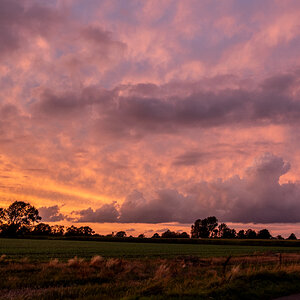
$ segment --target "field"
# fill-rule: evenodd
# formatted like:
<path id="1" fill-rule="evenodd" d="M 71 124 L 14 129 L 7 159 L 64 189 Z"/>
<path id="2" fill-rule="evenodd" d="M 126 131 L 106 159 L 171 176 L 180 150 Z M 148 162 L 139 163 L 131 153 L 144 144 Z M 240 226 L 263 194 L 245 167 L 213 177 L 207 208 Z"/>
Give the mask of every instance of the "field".
<path id="1" fill-rule="evenodd" d="M 230 255 L 234 256 L 249 255 L 256 253 L 260 253 L 271 252 L 275 253 L 284 252 L 300 252 L 300 247 L 267 246 L 231 245 L 194 244 L 138 243 L 116 242 L 83 241 L 63 240 L 49 240 L 27 239 L 0 239 L 0 255 L 5 254 L 8 258 L 17 259 L 26 257 L 32 261 L 46 261 L 55 258 L 65 261 L 76 256 L 89 259 L 97 254 L 106 257 L 131 258 L 150 258 L 159 257 L 164 258 L 189 255 L 189 256 L 210 257 L 226 257 Z"/>
<path id="2" fill-rule="evenodd" d="M 111 242 L 60 240 L 14 239 L 0 239 L 0 277 L 6 280 L 0 280 L 0 299 L 120 299 L 220 299 L 224 300 L 245 299 L 273 299 L 280 296 L 292 294 L 300 292 L 300 247 L 271 246 L 247 245 L 180 244 Z"/>

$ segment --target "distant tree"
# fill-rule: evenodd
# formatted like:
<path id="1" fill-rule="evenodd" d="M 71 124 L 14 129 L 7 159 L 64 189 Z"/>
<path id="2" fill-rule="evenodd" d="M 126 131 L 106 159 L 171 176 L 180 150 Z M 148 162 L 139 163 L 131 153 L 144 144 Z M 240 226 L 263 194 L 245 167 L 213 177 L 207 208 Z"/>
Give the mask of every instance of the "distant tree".
<path id="1" fill-rule="evenodd" d="M 213 216 L 206 218 L 201 220 L 201 219 L 196 220 L 194 224 L 191 228 L 191 234 L 192 238 L 206 238 L 213 237 L 214 235 L 215 230 L 218 225 L 218 221 L 216 217 L 214 216 Z"/>
<path id="2" fill-rule="evenodd" d="M 66 229 L 66 231 L 65 235 L 68 236 L 90 236 L 94 233 L 93 229 L 88 226 L 84 226 L 80 227 L 79 228 L 73 225 Z"/>
<path id="3" fill-rule="evenodd" d="M 40 223 L 38 224 L 34 227 L 34 228 L 32 232 L 35 235 L 44 235 L 48 236 L 51 235 L 51 229 L 50 225 L 44 223 Z"/>
<path id="4" fill-rule="evenodd" d="M 79 230 L 77 229 L 79 228 L 73 225 L 70 225 L 72 226 L 66 228 L 65 236 L 78 236 Z"/>
<path id="5" fill-rule="evenodd" d="M 245 238 L 248 239 L 255 239 L 257 236 L 256 232 L 254 231 L 255 230 L 249 229 L 245 232 Z"/>
<path id="6" fill-rule="evenodd" d="M 23 234 L 30 231 L 30 229 L 35 223 L 42 219 L 41 218 L 37 209 L 33 206 L 28 203 L 21 201 L 15 201 L 6 209 L 1 208 L 0 213 L 0 220 L 1 225 L 2 233 L 6 235 L 10 235 Z"/>
<path id="7" fill-rule="evenodd" d="M 172 231 L 171 232 L 168 228 L 168 230 L 163 233 L 162 233 L 161 237 L 164 238 L 176 238 L 177 236 L 176 232 Z"/>
<path id="8" fill-rule="evenodd" d="M 284 240 L 284 239 L 281 235 L 277 235 L 276 239 L 277 238 L 279 240 Z"/>
<path id="9" fill-rule="evenodd" d="M 81 226 L 83 227 L 79 227 L 78 230 L 78 234 L 81 236 L 90 236 L 94 234 L 94 232 L 92 228 L 88 226 Z"/>
<path id="10" fill-rule="evenodd" d="M 218 231 L 218 236 L 221 238 L 234 238 L 236 237 L 236 233 L 235 229 L 232 229 L 227 226 L 227 224 L 223 223 L 221 223 L 218 228 L 219 232 Z"/>
<path id="11" fill-rule="evenodd" d="M 179 238 L 190 238 L 189 234 L 186 232 L 181 232 L 183 233 L 178 233 L 177 236 Z"/>
<path id="12" fill-rule="evenodd" d="M 64 226 L 62 225 L 55 225 L 51 226 L 51 235 L 56 236 L 63 236 L 64 234 Z"/>
<path id="13" fill-rule="evenodd" d="M 291 233 L 289 237 L 286 239 L 291 240 L 297 240 L 297 238 L 295 234 L 293 233 Z"/>
<path id="14" fill-rule="evenodd" d="M 270 233 L 267 229 L 264 229 L 260 230 L 257 234 L 257 238 L 260 239 L 268 239 L 272 238 L 272 237 Z"/>
<path id="15" fill-rule="evenodd" d="M 5 213 L 3 208 L 0 208 L 0 227 L 3 223 L 4 224 Z"/>
<path id="16" fill-rule="evenodd" d="M 157 233 L 156 233 L 151 237 L 154 238 L 160 238 L 160 235 Z"/>
<path id="17" fill-rule="evenodd" d="M 145 238 L 145 235 L 143 234 L 141 234 L 137 237 L 140 238 Z"/>
<path id="18" fill-rule="evenodd" d="M 237 234 L 237 238 L 239 239 L 243 239 L 247 236 L 245 236 L 245 231 L 244 230 L 240 230 Z"/>
<path id="19" fill-rule="evenodd" d="M 122 238 L 126 237 L 126 232 L 124 231 L 120 231 L 116 233 L 115 236 L 115 237 Z"/>

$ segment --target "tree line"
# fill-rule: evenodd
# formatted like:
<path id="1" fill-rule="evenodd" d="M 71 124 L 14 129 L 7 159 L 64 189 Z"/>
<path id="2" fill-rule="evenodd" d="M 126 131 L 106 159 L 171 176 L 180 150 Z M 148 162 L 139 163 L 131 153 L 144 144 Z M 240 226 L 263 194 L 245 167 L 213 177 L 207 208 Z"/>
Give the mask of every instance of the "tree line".
<path id="1" fill-rule="evenodd" d="M 0 208 L 0 236 L 4 236 L 8 237 L 28 235 L 61 237 L 62 236 L 101 236 L 103 235 L 96 234 L 92 228 L 88 226 L 77 227 L 73 225 L 66 227 L 62 225 L 51 225 L 44 223 L 39 223 L 42 219 L 39 215 L 38 210 L 30 204 L 22 201 L 15 201 L 7 208 Z M 191 235 L 185 232 L 176 232 L 168 230 L 161 234 L 155 233 L 151 238 L 203 238 L 242 239 L 270 239 L 274 238 L 281 239 L 285 239 L 280 235 L 273 237 L 267 229 L 262 229 L 257 232 L 253 229 L 241 230 L 237 232 L 235 229 L 229 228 L 227 224 L 224 223 L 218 224 L 218 219 L 214 216 L 213 216 L 202 219 L 197 219 L 191 227 Z M 125 231 L 119 231 L 105 236 L 112 237 L 123 238 L 127 236 Z M 287 239 L 293 240 L 297 239 L 293 232 Z M 145 238 L 145 234 L 140 234 L 137 238 Z"/>

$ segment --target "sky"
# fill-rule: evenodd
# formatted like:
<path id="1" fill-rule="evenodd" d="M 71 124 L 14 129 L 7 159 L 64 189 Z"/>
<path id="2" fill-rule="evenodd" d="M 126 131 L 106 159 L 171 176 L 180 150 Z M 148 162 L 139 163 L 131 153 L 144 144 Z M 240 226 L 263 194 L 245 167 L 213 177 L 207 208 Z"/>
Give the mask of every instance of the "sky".
<path id="1" fill-rule="evenodd" d="M 300 2 L 296 0 L 225 0 L 177 0 L 150 1 L 124 0 L 0 0 L 0 206 L 6 207 L 15 200 L 26 201 L 38 208 L 44 222 L 66 224 L 87 224 L 100 233 L 124 230 L 133 235 L 143 233 L 150 234 L 168 229 L 190 231 L 191 224 L 197 219 L 213 215 L 236 228 L 268 228 L 272 233 L 286 236 L 292 231 L 300 236 L 300 84 Z"/>

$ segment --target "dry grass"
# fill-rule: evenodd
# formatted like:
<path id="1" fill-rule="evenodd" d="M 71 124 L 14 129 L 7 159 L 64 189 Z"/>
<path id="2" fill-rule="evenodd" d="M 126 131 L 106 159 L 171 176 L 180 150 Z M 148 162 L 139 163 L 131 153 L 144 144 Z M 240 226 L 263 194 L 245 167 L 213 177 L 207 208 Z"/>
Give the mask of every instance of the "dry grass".
<path id="1" fill-rule="evenodd" d="M 193 257 L 184 257 L 173 259 L 127 259 L 110 258 L 106 259 L 100 256 L 95 256 L 88 260 L 75 257 L 66 262 L 61 262 L 57 259 L 52 259 L 46 263 L 35 264 L 25 260 L 14 261 L 4 258 L 5 263 L 0 265 L 0 276 L 6 279 L 0 283 L 0 299 L 101 299 L 119 299 L 125 297 L 131 298 L 149 297 L 156 300 L 159 295 L 163 295 L 162 299 L 179 298 L 183 295 L 196 298 L 201 294 L 217 298 L 228 289 L 242 299 L 245 292 L 254 293 L 259 298 L 259 292 L 269 294 L 275 297 L 284 291 L 296 290 L 298 281 L 300 283 L 300 270 L 299 255 L 284 255 L 281 259 L 281 265 L 278 256 L 265 254 L 264 256 L 252 256 L 227 259 L 228 263 L 224 271 L 224 264 L 227 258 L 209 259 L 205 260 Z M 269 291 L 265 291 L 268 287 L 270 281 L 275 280 L 276 286 Z M 257 291 L 251 286 L 250 282 L 257 282 L 261 283 Z M 272 292 L 277 288 L 279 292 Z M 263 283 L 266 277 L 267 284 Z M 280 287 L 281 282 L 285 283 Z"/>
<path id="2" fill-rule="evenodd" d="M 4 254 L 3 253 L 0 257 L 0 263 L 5 261 L 6 259 L 6 255 Z"/>
<path id="3" fill-rule="evenodd" d="M 76 257 L 78 256 L 73 257 L 75 258 L 69 259 L 67 264 L 69 267 L 76 268 L 80 267 L 83 263 L 84 261 L 84 259 Z"/>
<path id="4" fill-rule="evenodd" d="M 97 256 L 92 257 L 90 262 L 90 266 L 99 267 L 103 265 L 104 259 L 102 256 L 97 255 Z"/>

